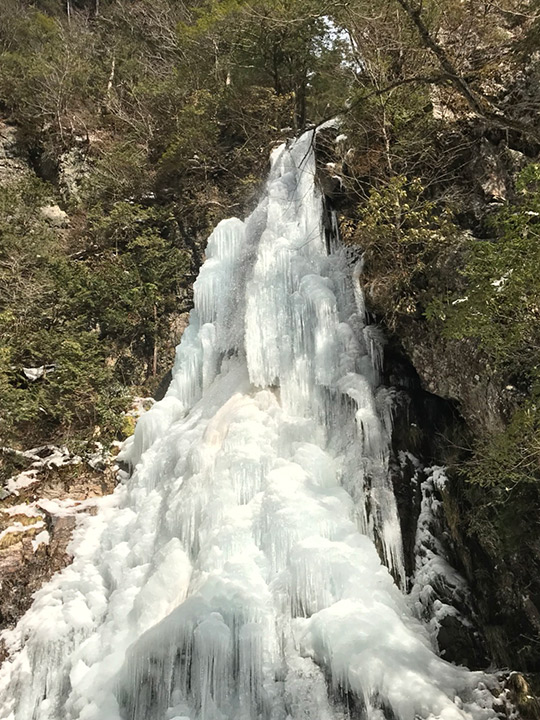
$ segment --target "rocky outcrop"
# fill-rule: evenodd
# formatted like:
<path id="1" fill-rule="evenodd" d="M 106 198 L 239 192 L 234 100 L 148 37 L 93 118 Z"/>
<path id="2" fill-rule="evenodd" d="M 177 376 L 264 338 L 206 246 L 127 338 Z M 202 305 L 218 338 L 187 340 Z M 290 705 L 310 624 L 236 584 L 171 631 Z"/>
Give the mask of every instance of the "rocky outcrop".
<path id="1" fill-rule="evenodd" d="M 422 388 L 428 392 L 454 402 L 471 431 L 477 434 L 502 429 L 513 405 L 515 388 L 506 385 L 503 379 L 489 365 L 487 359 L 471 339 L 453 340 L 442 337 L 422 322 L 411 322 L 402 324 L 398 332 L 403 349 L 417 372 Z"/>
<path id="2" fill-rule="evenodd" d="M 56 572 L 66 566 L 71 560 L 68 547 L 79 514 L 96 512 L 96 500 L 114 489 L 116 482 L 116 473 L 110 462 L 98 471 L 81 459 L 53 446 L 48 446 L 24 453 L 2 448 L 0 460 L 0 471 L 16 465 L 18 472 L 5 483 L 0 508 L 0 629 L 13 626 L 30 606 L 35 592 Z"/>
<path id="3" fill-rule="evenodd" d="M 51 205 L 42 206 L 41 210 L 41 214 L 50 226 L 56 229 L 63 229 L 69 227 L 69 219 L 68 214 L 57 205 Z"/>
<path id="4" fill-rule="evenodd" d="M 0 185 L 7 183 L 19 178 L 30 170 L 24 153 L 21 149 L 18 142 L 18 132 L 16 127 L 7 123 L 0 119 Z"/>
<path id="5" fill-rule="evenodd" d="M 528 673 L 532 691 L 540 692 L 540 656 L 537 651 L 540 634 L 540 544 L 533 526 L 526 545 L 511 545 L 511 527 L 520 528 L 523 518 L 509 514 L 502 519 L 510 531 L 510 539 L 493 538 L 477 519 L 478 508 L 474 504 L 484 502 L 482 487 L 471 491 L 460 471 L 473 435 L 471 427 L 460 412 L 458 402 L 428 391 L 402 345 L 391 338 L 386 348 L 384 382 L 396 389 L 393 446 L 394 454 L 393 479 L 403 535 L 407 575 L 414 580 L 418 570 L 418 558 L 435 548 L 452 570 L 447 573 L 452 578 L 454 570 L 462 576 L 465 595 L 441 577 L 430 590 L 428 605 L 421 607 L 421 614 L 432 626 L 440 649 L 448 659 L 476 668 L 513 668 Z M 442 359 L 441 378 L 450 372 L 456 383 L 464 376 L 463 394 L 467 385 L 467 373 L 473 373 L 476 365 L 467 370 L 467 358 L 456 351 L 456 358 L 462 357 L 462 364 Z M 428 550 L 418 547 L 418 527 L 427 520 L 422 508 L 426 492 L 437 511 L 428 520 Z M 446 483 L 426 485 L 426 469 L 435 464 L 447 465 Z M 437 609 L 446 606 L 453 608 L 452 612 L 444 613 L 440 621 L 430 614 L 430 605 Z M 492 422 L 501 422 L 498 399 L 494 396 Z M 483 394 L 475 398 L 480 407 L 487 408 L 488 398 Z M 477 424 L 486 427 L 489 419 L 485 418 Z M 432 385 L 434 390 L 443 390 L 445 386 Z M 424 347 L 424 341 L 420 336 L 416 341 Z M 448 393 L 453 392 L 452 386 L 446 386 Z M 469 400 L 473 408 L 474 400 L 472 394 Z"/>

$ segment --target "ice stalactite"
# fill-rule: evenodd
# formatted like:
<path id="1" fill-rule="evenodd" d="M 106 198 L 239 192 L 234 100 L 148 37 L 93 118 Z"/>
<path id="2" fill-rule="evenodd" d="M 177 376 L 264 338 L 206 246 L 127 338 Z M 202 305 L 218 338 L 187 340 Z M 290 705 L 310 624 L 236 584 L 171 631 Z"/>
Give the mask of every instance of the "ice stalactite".
<path id="1" fill-rule="evenodd" d="M 322 222 L 322 200 L 315 181 L 314 132 L 275 150 L 266 191 L 257 209 L 244 221 L 234 218 L 220 223 L 208 241 L 207 259 L 195 284 L 195 306 L 177 354 L 168 394 L 141 418 L 123 454 L 134 470 L 100 506 L 98 513 L 81 521 L 72 544 L 73 563 L 38 592 L 30 612 L 3 638 L 11 654 L 0 672 L 0 716 L 11 720 L 339 720 L 343 717 L 466 720 L 492 717 L 491 696 L 482 685 L 487 679 L 441 660 L 432 649 L 427 631 L 413 616 L 399 588 L 404 579 L 400 528 L 388 470 L 390 411 L 388 391 L 377 389 L 381 358 L 376 330 L 367 327 L 358 274 L 336 242 L 327 243 Z"/>

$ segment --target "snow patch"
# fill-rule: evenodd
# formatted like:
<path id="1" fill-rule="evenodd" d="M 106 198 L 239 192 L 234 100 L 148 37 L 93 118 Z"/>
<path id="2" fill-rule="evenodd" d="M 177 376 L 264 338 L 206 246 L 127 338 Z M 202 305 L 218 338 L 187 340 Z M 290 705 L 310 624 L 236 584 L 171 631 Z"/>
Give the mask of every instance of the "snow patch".
<path id="1" fill-rule="evenodd" d="M 35 537 L 32 541 L 33 552 L 35 552 L 43 545 L 48 545 L 50 541 L 50 536 L 48 530 L 43 530 L 35 536 Z"/>

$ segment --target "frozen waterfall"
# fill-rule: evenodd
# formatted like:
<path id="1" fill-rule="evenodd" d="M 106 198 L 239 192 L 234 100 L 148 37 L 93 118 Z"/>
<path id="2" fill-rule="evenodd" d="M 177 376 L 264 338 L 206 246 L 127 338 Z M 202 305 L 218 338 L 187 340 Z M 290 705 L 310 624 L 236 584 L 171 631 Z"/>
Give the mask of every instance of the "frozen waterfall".
<path id="1" fill-rule="evenodd" d="M 377 391 L 380 358 L 376 334 L 366 325 L 356 269 L 324 234 L 321 197 L 315 182 L 314 131 L 274 151 L 265 196 L 249 218 L 221 221 L 209 239 L 206 259 L 195 285 L 195 307 L 178 348 L 169 393 L 141 418 L 123 453 L 134 470 L 100 506 L 98 515 L 81 518 L 72 543 L 74 562 L 37 593 L 33 606 L 14 630 L 2 636 L 12 655 L 0 670 L 0 718 L 12 720 L 341 720 L 348 718 L 414 720 L 418 718 L 481 719 L 494 717 L 485 677 L 442 661 L 433 651 L 427 630 L 413 617 L 402 591 L 404 579 L 400 528 L 387 466 L 391 417 L 386 390 Z"/>

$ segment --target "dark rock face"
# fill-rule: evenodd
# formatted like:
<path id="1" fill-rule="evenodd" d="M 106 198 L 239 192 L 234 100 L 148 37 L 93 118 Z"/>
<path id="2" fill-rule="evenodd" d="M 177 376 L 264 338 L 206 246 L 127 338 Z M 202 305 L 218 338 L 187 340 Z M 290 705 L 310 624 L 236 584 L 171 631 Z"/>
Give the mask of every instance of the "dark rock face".
<path id="1" fill-rule="evenodd" d="M 442 490 L 435 490 L 443 512 L 434 530 L 450 564 L 463 576 L 470 591 L 466 599 L 457 597 L 451 588 L 441 585 L 436 588 L 438 599 L 458 609 L 461 617 L 449 615 L 442 620 L 437 635 L 440 650 L 447 659 L 476 668 L 516 668 L 531 674 L 534 689 L 538 691 L 538 675 L 540 671 L 540 654 L 537 650 L 540 631 L 540 541 L 534 539 L 537 529 L 531 528 L 531 547 L 517 548 L 511 553 L 501 554 L 500 548 L 471 528 L 469 519 L 473 510 L 462 479 L 452 467 L 458 468 L 463 459 L 463 450 L 471 440 L 471 422 L 477 427 L 501 421 L 501 405 L 496 395 L 490 408 L 489 394 L 470 395 L 470 407 L 484 412 L 487 417 L 466 421 L 459 411 L 459 401 L 428 392 L 405 351 L 399 344 L 390 342 L 385 359 L 385 382 L 397 388 L 393 449 L 396 457 L 408 452 L 414 455 L 424 468 L 436 463 L 449 466 L 447 483 Z M 402 529 L 407 575 L 413 577 L 418 553 L 415 538 L 420 510 L 422 473 L 409 461 L 394 464 L 393 479 Z M 452 371 L 451 380 L 462 394 L 469 376 L 476 369 L 474 365 L 467 367 L 466 356 L 460 364 L 458 351 L 453 358 L 446 356 L 439 367 L 441 373 Z M 461 367 L 464 384 L 458 384 Z"/>
<path id="2" fill-rule="evenodd" d="M 424 390 L 418 374 L 400 348 L 390 345 L 385 355 L 385 382 L 397 389 L 396 405 L 392 447 L 395 460 L 391 470 L 403 537 L 406 571 L 412 585 L 409 589 L 415 595 L 415 582 L 422 583 L 421 570 L 425 555 L 436 554 L 448 571 L 448 575 L 430 576 L 429 598 L 420 613 L 425 622 L 435 627 L 437 642 L 442 655 L 450 661 L 476 668 L 486 667 L 489 663 L 486 643 L 480 628 L 481 622 L 473 596 L 467 589 L 470 582 L 446 519 L 444 496 L 453 481 L 450 475 L 443 491 L 429 481 L 431 466 L 441 463 L 449 444 L 459 444 L 465 431 L 465 424 L 454 403 Z M 443 612 L 435 619 L 435 607 L 441 605 L 448 607 L 448 613 Z M 426 503 L 432 506 L 432 517 L 425 518 Z M 457 585 L 451 580 L 458 576 L 464 576 Z M 419 529 L 423 529 L 423 537 L 418 535 Z"/>
<path id="3" fill-rule="evenodd" d="M 425 322 L 414 321 L 399 328 L 399 336 L 405 351 L 417 373 L 422 389 L 441 398 L 452 401 L 458 409 L 461 416 L 473 433 L 480 433 L 486 430 L 497 430 L 503 428 L 505 419 L 509 414 L 512 406 L 512 393 L 505 390 L 504 379 L 496 375 L 485 357 L 471 340 L 450 340 L 439 336 L 427 327 Z"/>
<path id="4" fill-rule="evenodd" d="M 507 389 L 503 378 L 491 373 L 477 349 L 468 341 L 451 341 L 438 337 L 417 321 L 403 328 L 402 343 L 391 339 L 387 354 L 387 382 L 399 388 L 404 397 L 396 414 L 395 444 L 398 449 L 408 449 L 428 464 L 435 462 L 449 466 L 449 482 L 442 495 L 446 527 L 450 538 L 449 551 L 452 564 L 464 575 L 471 590 L 471 612 L 484 649 L 478 652 L 476 640 L 461 660 L 475 667 L 495 666 L 515 668 L 533 674 L 540 674 L 540 545 L 537 526 L 531 525 L 528 545 L 516 547 L 509 542 L 496 542 L 474 524 L 476 509 L 474 501 L 484 502 L 482 487 L 473 495 L 459 472 L 474 438 L 484 432 L 502 430 L 513 408 L 513 388 Z M 413 491 L 402 476 L 396 491 L 409 560 L 412 543 L 410 533 L 414 523 L 414 504 L 410 504 Z M 466 650 L 461 632 L 456 632 L 455 622 L 448 620 L 439 637 L 440 647 Z M 504 521 L 510 526 L 525 521 L 520 517 L 505 516 Z M 489 662 L 482 663 L 482 651 Z"/>

